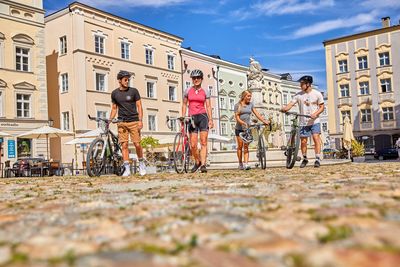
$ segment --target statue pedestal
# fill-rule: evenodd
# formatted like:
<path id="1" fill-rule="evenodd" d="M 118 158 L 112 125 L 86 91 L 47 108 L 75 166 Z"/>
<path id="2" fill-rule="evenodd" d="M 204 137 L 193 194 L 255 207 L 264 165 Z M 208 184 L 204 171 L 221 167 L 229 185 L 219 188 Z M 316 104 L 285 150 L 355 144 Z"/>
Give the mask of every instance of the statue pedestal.
<path id="1" fill-rule="evenodd" d="M 249 88 L 249 90 L 252 94 L 252 101 L 255 107 L 255 108 L 259 109 L 266 110 L 266 106 L 263 100 L 264 98 L 264 96 L 262 94 L 262 88 Z"/>

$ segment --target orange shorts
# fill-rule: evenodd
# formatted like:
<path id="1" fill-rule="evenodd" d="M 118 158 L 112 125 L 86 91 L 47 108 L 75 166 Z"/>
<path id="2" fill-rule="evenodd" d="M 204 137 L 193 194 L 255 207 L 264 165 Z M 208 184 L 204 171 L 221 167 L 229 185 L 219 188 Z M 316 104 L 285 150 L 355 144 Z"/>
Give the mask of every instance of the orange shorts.
<path id="1" fill-rule="evenodd" d="M 136 143 L 140 142 L 141 140 L 141 135 L 139 127 L 139 123 L 140 122 L 137 121 L 133 122 L 122 122 L 118 123 L 118 138 L 120 143 L 124 143 L 129 141 L 129 134 L 130 136 L 132 141 Z"/>

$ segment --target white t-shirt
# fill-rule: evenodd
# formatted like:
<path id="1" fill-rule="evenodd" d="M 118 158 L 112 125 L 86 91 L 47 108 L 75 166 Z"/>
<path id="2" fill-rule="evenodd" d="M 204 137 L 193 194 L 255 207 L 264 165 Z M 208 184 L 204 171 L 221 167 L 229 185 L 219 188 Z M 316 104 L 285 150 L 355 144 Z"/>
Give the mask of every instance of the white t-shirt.
<path id="1" fill-rule="evenodd" d="M 291 102 L 293 104 L 299 103 L 300 114 L 306 115 L 310 115 L 316 112 L 319 108 L 319 104 L 324 104 L 324 100 L 322 94 L 318 91 L 313 89 L 308 93 L 302 91 L 296 94 L 293 98 Z M 306 117 L 300 117 L 300 124 L 309 126 L 315 124 L 320 123 L 320 121 L 319 117 L 314 120 L 315 119 L 304 118 Z"/>
<path id="2" fill-rule="evenodd" d="M 399 151 L 400 151 L 400 138 L 399 138 L 396 143 L 396 146 Z"/>

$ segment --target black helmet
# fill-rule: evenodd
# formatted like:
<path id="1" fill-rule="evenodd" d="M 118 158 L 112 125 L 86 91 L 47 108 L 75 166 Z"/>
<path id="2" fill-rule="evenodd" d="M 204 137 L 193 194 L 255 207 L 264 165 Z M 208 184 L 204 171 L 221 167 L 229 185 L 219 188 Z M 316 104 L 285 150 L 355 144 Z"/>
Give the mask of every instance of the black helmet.
<path id="1" fill-rule="evenodd" d="M 131 77 L 131 73 L 130 73 L 127 71 L 121 70 L 117 75 L 117 79 L 119 80 L 123 78 L 123 77 L 127 77 L 129 78 Z"/>
<path id="2" fill-rule="evenodd" d="M 304 76 L 302 76 L 298 81 L 298 82 L 302 82 L 311 84 L 313 83 L 313 79 L 312 76 L 306 75 Z"/>
<path id="3" fill-rule="evenodd" d="M 190 75 L 191 78 L 195 77 L 199 77 L 203 78 L 203 72 L 201 70 L 197 69 L 196 69 L 192 71 Z"/>

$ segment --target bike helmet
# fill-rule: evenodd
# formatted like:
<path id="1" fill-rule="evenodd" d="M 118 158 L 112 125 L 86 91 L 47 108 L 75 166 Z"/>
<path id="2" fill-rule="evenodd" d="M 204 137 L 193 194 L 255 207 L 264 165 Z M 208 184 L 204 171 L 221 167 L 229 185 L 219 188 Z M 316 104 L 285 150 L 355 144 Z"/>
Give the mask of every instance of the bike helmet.
<path id="1" fill-rule="evenodd" d="M 241 132 L 240 131 L 239 136 L 243 141 L 243 142 L 248 144 L 252 142 L 253 141 L 253 137 L 252 134 L 247 131 L 243 131 L 245 132 Z"/>
<path id="2" fill-rule="evenodd" d="M 119 80 L 123 78 L 123 77 L 127 77 L 129 78 L 131 77 L 131 73 L 130 73 L 127 71 L 121 70 L 117 75 L 117 79 Z"/>
<path id="3" fill-rule="evenodd" d="M 313 79 L 312 76 L 306 75 L 304 76 L 302 76 L 298 81 L 298 82 L 302 82 L 311 84 L 313 83 Z"/>
<path id="4" fill-rule="evenodd" d="M 196 69 L 192 71 L 190 75 L 190 78 L 197 77 L 199 77 L 203 78 L 203 72 L 201 71 L 202 70 Z"/>

